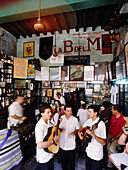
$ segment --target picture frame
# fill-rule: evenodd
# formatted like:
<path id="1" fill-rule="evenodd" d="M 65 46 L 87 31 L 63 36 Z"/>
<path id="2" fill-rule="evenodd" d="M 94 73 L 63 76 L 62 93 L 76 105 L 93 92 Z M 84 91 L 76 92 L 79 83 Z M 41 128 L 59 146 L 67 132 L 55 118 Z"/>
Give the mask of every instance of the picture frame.
<path id="1" fill-rule="evenodd" d="M 23 45 L 23 57 L 34 57 L 34 41 L 30 41 L 32 42 L 25 42 Z"/>
<path id="2" fill-rule="evenodd" d="M 42 87 L 51 87 L 50 82 L 51 81 L 42 81 Z"/>
<path id="3" fill-rule="evenodd" d="M 61 81 L 69 81 L 69 66 L 61 66 Z"/>
<path id="4" fill-rule="evenodd" d="M 83 65 L 70 65 L 70 81 L 83 81 L 84 72 L 83 67 Z"/>
<path id="5" fill-rule="evenodd" d="M 54 84 L 54 86 L 60 86 L 60 82 L 59 81 L 55 81 Z"/>
<path id="6" fill-rule="evenodd" d="M 52 97 L 53 96 L 52 93 L 52 89 L 47 89 L 47 97 Z"/>
<path id="7" fill-rule="evenodd" d="M 90 65 L 88 66 L 84 66 L 84 81 L 93 81 L 94 80 L 94 76 L 95 66 L 94 65 Z"/>
<path id="8" fill-rule="evenodd" d="M 51 66 L 50 69 L 50 81 L 60 81 L 61 73 L 61 67 L 59 66 Z"/>

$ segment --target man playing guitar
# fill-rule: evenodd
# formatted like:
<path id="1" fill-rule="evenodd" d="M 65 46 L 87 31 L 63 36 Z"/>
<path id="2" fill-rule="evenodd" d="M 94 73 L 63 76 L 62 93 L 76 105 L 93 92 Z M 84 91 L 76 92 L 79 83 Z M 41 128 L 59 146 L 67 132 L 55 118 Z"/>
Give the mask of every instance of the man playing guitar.
<path id="1" fill-rule="evenodd" d="M 86 170 L 101 170 L 101 160 L 103 157 L 103 147 L 106 143 L 106 130 L 105 123 L 103 121 L 99 121 L 99 117 L 97 116 L 98 112 L 98 106 L 94 105 L 92 105 L 88 107 L 88 110 L 89 118 L 85 123 L 80 129 L 78 133 L 79 136 L 82 141 L 84 137 L 83 134 L 83 129 L 86 128 L 86 133 L 87 134 L 88 134 L 92 137 L 88 144 L 87 148 L 86 149 L 87 156 L 86 163 Z M 94 130 L 92 127 L 94 127 L 95 126 Z M 89 128 L 86 127 L 91 127 Z M 88 130 L 91 129 L 93 130 Z"/>
<path id="2" fill-rule="evenodd" d="M 49 170 L 47 169 L 53 170 L 54 168 L 53 159 L 52 159 L 54 154 L 52 153 L 47 152 L 43 149 L 46 148 L 47 148 L 52 145 L 57 143 L 59 140 L 59 136 L 57 135 L 55 135 L 53 139 L 46 141 L 44 141 L 45 136 L 47 135 L 48 129 L 50 126 L 50 121 L 53 116 L 51 111 L 51 107 L 47 104 L 45 104 L 41 106 L 40 109 L 41 116 L 42 116 L 38 122 L 37 122 L 35 130 L 35 134 L 37 147 L 36 159 L 38 163 L 38 170 Z"/>

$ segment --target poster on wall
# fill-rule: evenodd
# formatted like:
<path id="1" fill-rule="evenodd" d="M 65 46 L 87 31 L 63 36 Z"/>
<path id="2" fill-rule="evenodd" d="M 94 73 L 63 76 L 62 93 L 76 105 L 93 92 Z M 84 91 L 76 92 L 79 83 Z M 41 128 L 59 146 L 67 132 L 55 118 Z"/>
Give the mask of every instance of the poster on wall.
<path id="1" fill-rule="evenodd" d="M 102 37 L 102 54 L 112 54 L 112 44 L 110 40 L 110 34 L 103 34 Z"/>
<path id="2" fill-rule="evenodd" d="M 51 57 L 52 53 L 53 41 L 53 37 L 47 37 L 43 38 L 40 38 L 40 42 L 39 53 L 40 58 L 43 58 L 41 59 L 46 60 Z"/>
<path id="3" fill-rule="evenodd" d="M 49 67 L 41 67 L 41 77 L 42 81 L 46 80 L 47 82 L 49 79 Z"/>
<path id="4" fill-rule="evenodd" d="M 64 63 L 64 54 L 58 54 L 57 56 L 53 56 L 53 54 L 50 58 L 50 63 L 52 63 L 57 64 L 55 63 L 59 64 L 57 63 L 62 64 Z"/>
<path id="5" fill-rule="evenodd" d="M 35 78 L 35 64 L 28 64 L 27 76 L 28 80 L 30 78 Z"/>
<path id="6" fill-rule="evenodd" d="M 26 42 L 24 43 L 24 47 L 23 50 L 24 48 L 23 52 L 23 56 L 26 57 L 33 57 L 34 55 L 34 41 L 30 42 Z"/>
<path id="7" fill-rule="evenodd" d="M 60 81 L 61 77 L 61 67 L 57 66 L 53 67 L 55 66 L 51 67 L 50 68 L 50 81 Z"/>
<path id="8" fill-rule="evenodd" d="M 14 59 L 14 67 L 13 78 L 22 78 L 26 79 L 27 78 L 27 74 L 28 60 L 27 59 L 15 58 Z"/>
<path id="9" fill-rule="evenodd" d="M 47 97 L 52 97 L 52 89 L 47 89 Z"/>
<path id="10" fill-rule="evenodd" d="M 83 69 L 83 65 L 70 65 L 70 81 L 83 81 L 84 72 Z"/>
<path id="11" fill-rule="evenodd" d="M 91 81 L 92 80 L 93 82 L 94 78 L 94 66 L 84 66 L 84 81 Z"/>
<path id="12" fill-rule="evenodd" d="M 106 62 L 95 62 L 95 80 L 98 81 L 103 81 L 108 80 L 108 63 Z"/>
<path id="13" fill-rule="evenodd" d="M 61 81 L 69 81 L 69 66 L 61 66 Z"/>

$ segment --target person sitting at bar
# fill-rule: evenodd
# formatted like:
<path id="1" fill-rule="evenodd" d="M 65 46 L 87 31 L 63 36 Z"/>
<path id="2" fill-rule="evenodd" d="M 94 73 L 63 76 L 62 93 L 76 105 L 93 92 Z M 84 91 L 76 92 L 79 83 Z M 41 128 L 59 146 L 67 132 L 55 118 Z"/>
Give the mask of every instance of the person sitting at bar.
<path id="1" fill-rule="evenodd" d="M 20 170 L 22 167 L 23 162 L 22 161 L 22 153 L 20 148 L 20 144 L 19 137 L 17 131 L 13 130 L 8 130 L 7 127 L 7 119 L 5 115 L 3 114 L 1 115 L 0 116 L 0 170 L 8 170 L 13 168 L 13 170 Z"/>
<path id="2" fill-rule="evenodd" d="M 24 116 L 23 115 L 23 110 L 22 105 L 24 102 L 24 97 L 19 95 L 17 96 L 16 97 L 13 103 L 9 106 L 8 110 L 9 114 L 8 123 L 8 127 L 12 126 L 16 126 L 18 124 L 24 123 L 22 122 L 28 118 Z"/>
<path id="3" fill-rule="evenodd" d="M 127 123 L 124 128 L 124 130 L 126 126 L 127 129 L 125 130 L 124 131 L 124 132 L 120 137 L 118 141 L 119 146 L 120 145 L 124 145 L 125 147 L 124 152 L 120 153 L 115 153 L 110 155 L 109 157 L 110 161 L 114 164 L 117 169 L 121 170 L 127 168 L 128 168 L 128 125 Z"/>

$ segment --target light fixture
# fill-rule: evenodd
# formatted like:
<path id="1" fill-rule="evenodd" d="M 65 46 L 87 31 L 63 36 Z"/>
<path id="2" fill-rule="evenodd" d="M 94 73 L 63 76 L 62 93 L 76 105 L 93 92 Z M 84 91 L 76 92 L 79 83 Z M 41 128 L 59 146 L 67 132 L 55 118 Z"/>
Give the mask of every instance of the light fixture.
<path id="1" fill-rule="evenodd" d="M 39 0 L 39 17 L 36 24 L 34 24 L 34 28 L 35 30 L 40 32 L 44 30 L 45 29 L 45 25 L 41 23 L 40 14 L 41 0 Z"/>

